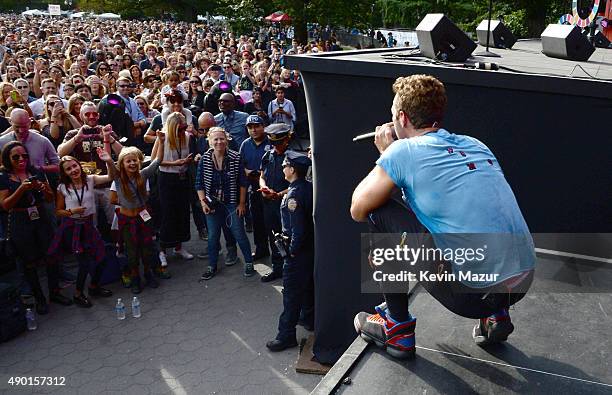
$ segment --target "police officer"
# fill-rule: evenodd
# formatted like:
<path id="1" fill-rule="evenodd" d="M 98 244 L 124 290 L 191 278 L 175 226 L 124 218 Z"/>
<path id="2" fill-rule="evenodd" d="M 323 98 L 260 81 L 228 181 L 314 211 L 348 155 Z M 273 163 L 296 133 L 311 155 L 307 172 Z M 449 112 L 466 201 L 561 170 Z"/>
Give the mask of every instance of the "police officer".
<path id="1" fill-rule="evenodd" d="M 250 136 L 242 144 L 240 148 L 240 153 L 241 159 L 250 184 L 249 193 L 249 202 L 253 223 L 255 251 L 253 254 L 254 260 L 270 256 L 270 251 L 268 247 L 268 239 L 273 246 L 274 239 L 266 233 L 264 218 L 262 197 L 261 193 L 257 192 L 260 187 L 259 182 L 262 159 L 266 151 L 273 149 L 264 131 L 264 121 L 259 115 L 250 115 L 247 119 L 246 126 Z"/>
<path id="2" fill-rule="evenodd" d="M 274 150 L 268 151 L 263 155 L 261 165 L 261 173 L 259 182 L 261 194 L 263 198 L 264 216 L 264 222 L 267 236 L 273 233 L 280 233 L 282 229 L 281 223 L 280 208 L 281 199 L 287 192 L 289 183 L 285 178 L 283 172 L 282 165 L 290 139 L 291 126 L 281 123 L 277 124 L 273 124 L 265 128 L 268 139 Z M 261 277 L 261 282 L 269 282 L 282 277 L 282 272 L 283 260 L 276 246 L 272 243 L 271 247 L 272 251 L 272 272 Z"/>
<path id="3" fill-rule="evenodd" d="M 283 165 L 283 172 L 286 179 L 290 182 L 288 193 L 283 197 L 281 205 L 282 228 L 283 234 L 286 238 L 286 252 L 283 268 L 283 311 L 279 319 L 278 333 L 275 340 L 269 342 L 265 345 L 272 351 L 281 351 L 287 348 L 297 346 L 296 327 L 302 311 L 304 322 L 310 326 L 314 321 L 313 267 L 314 261 L 314 228 L 312 216 L 313 202 L 313 195 L 312 184 L 305 179 L 311 161 L 306 155 L 291 151 L 287 151 Z"/>

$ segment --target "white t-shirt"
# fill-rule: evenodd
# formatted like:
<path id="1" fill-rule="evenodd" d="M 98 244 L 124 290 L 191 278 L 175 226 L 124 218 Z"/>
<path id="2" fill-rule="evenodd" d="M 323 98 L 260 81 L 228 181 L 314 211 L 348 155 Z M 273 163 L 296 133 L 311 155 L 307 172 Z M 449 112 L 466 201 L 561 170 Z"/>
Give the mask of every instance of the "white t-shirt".
<path id="1" fill-rule="evenodd" d="M 60 183 L 58 187 L 58 192 L 64 196 L 66 210 L 76 208 L 82 206 L 86 208 L 84 213 L 80 214 L 73 214 L 70 218 L 79 218 L 88 216 L 96 213 L 96 207 L 94 191 L 94 180 L 92 176 L 87 176 L 87 186 L 75 190 L 71 185 L 68 190 L 65 184 Z"/>

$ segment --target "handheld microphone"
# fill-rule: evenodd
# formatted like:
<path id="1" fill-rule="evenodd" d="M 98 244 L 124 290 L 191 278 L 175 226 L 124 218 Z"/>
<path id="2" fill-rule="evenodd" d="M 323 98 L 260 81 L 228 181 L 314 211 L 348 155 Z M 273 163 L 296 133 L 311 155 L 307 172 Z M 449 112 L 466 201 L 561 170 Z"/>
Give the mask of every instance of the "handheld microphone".
<path id="1" fill-rule="evenodd" d="M 355 142 L 363 140 L 370 138 L 372 138 L 376 135 L 376 131 L 372 132 L 368 132 L 360 134 L 353 138 L 352 141 Z M 394 140 L 397 140 L 398 139 L 397 135 L 395 131 L 394 130 L 392 136 Z"/>

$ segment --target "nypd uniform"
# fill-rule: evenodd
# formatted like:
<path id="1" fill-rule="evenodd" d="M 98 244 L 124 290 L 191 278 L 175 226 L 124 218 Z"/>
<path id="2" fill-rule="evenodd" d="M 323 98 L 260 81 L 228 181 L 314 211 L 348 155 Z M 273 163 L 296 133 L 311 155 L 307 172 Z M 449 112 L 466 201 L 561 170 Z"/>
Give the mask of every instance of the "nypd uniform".
<path id="1" fill-rule="evenodd" d="M 257 190 L 259 189 L 259 173 L 261 166 L 262 158 L 266 152 L 273 149 L 266 135 L 264 139 L 258 144 L 250 137 L 245 140 L 240 147 L 240 154 L 244 168 L 252 171 L 248 178 L 250 187 L 248 194 L 249 198 L 249 207 L 253 220 L 253 224 L 255 251 L 254 258 L 257 259 L 271 255 L 268 248 L 268 242 L 273 246 L 273 238 L 266 231 L 263 207 L 263 199 L 261 195 Z M 255 124 L 264 125 L 263 119 L 257 115 L 250 115 L 247 119 L 246 126 Z"/>
<path id="2" fill-rule="evenodd" d="M 314 290 L 313 283 L 314 249 L 313 200 L 313 193 L 312 184 L 302 177 L 290 183 L 288 193 L 283 197 L 281 205 L 282 230 L 288 241 L 286 250 L 287 254 L 283 267 L 283 311 L 279 319 L 278 334 L 275 341 L 269 342 L 267 346 L 273 351 L 279 351 L 297 344 L 296 329 L 302 311 L 302 320 L 305 326 L 311 326 L 314 322 Z M 298 167 L 302 168 L 305 174 L 311 162 L 308 156 L 287 150 L 284 166 Z"/>
<path id="3" fill-rule="evenodd" d="M 269 189 L 278 192 L 288 189 L 289 183 L 285 179 L 282 168 L 282 164 L 285 157 L 285 152 L 279 153 L 276 148 L 268 151 L 263 155 L 261 163 L 261 175 Z M 281 200 L 272 200 L 263 198 L 264 218 L 264 222 L 267 236 L 273 233 L 280 233 L 282 229 L 280 211 Z M 291 128 L 285 124 L 273 124 L 264 128 L 269 140 L 272 145 L 282 144 L 290 134 Z M 272 254 L 271 262 L 272 260 L 273 271 L 266 276 L 262 277 L 262 281 L 267 282 L 281 277 L 282 273 L 283 259 L 273 242 L 271 246 Z"/>

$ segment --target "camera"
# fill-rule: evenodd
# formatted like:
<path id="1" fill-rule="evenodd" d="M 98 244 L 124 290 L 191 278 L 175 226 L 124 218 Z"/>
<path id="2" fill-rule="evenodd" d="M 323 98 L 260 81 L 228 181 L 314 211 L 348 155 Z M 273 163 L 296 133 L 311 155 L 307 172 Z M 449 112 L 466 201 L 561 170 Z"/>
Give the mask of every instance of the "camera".
<path id="1" fill-rule="evenodd" d="M 25 180 L 31 183 L 35 182 L 36 181 L 43 181 L 45 180 L 41 180 L 41 177 L 37 175 L 34 175 L 29 177 Z"/>
<path id="2" fill-rule="evenodd" d="M 84 134 L 88 135 L 97 134 L 98 134 L 98 129 L 96 128 L 87 128 L 89 129 L 84 129 Z"/>

